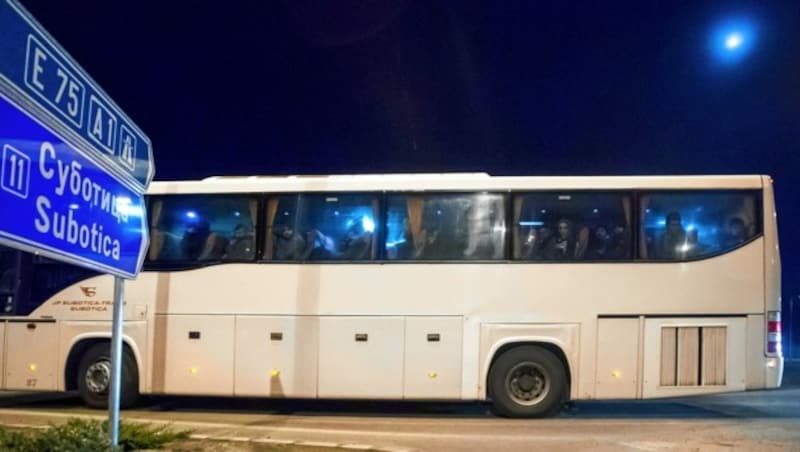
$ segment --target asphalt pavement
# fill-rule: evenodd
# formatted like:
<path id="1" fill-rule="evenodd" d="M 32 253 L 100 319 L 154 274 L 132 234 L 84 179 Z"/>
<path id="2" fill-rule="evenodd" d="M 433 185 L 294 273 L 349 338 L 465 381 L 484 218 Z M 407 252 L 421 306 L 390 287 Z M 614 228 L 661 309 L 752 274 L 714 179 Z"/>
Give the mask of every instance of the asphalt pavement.
<path id="1" fill-rule="evenodd" d="M 442 403 L 343 401 L 308 401 L 260 399 L 167 397 L 149 398 L 138 408 L 123 412 L 123 419 L 171 424 L 176 428 L 192 430 L 196 438 L 223 439 L 235 442 L 245 449 L 260 442 L 294 443 L 400 451 L 482 451 L 489 450 L 518 451 L 539 449 L 558 450 L 634 450 L 653 451 L 686 450 L 800 450 L 800 362 L 787 363 L 782 389 L 766 391 L 753 391 L 688 398 L 634 401 L 577 401 L 572 408 L 551 419 L 525 420 L 496 418 L 485 403 Z M 104 412 L 84 408 L 74 394 L 40 394 L 0 393 L 0 423 L 11 425 L 43 425 L 73 417 L 106 417 Z"/>

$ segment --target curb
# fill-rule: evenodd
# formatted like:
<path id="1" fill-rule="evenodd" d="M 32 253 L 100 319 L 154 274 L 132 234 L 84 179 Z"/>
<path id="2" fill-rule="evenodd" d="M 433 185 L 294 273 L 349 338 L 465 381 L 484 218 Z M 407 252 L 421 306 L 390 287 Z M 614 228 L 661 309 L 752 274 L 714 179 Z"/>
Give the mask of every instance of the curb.
<path id="1" fill-rule="evenodd" d="M 384 452 L 412 452 L 413 449 L 398 447 L 382 447 L 369 444 L 346 442 L 342 443 L 285 439 L 279 439 L 268 437 L 222 436 L 199 434 L 190 434 L 188 439 L 210 441 L 237 443 L 268 444 L 283 445 L 292 445 L 335 449 L 375 451 Z M 51 427 L 48 425 L 16 423 L 0 424 L 0 425 L 11 428 L 43 430 Z M 146 420 L 130 419 L 128 421 L 142 424 L 151 422 Z M 69 416 L 95 419 L 99 419 L 98 416 L 87 415 Z M 174 423 L 155 420 L 151 423 L 161 424 L 170 424 L 174 425 Z"/>
<path id="2" fill-rule="evenodd" d="M 280 439 L 276 439 L 269 437 L 254 438 L 237 436 L 219 436 L 199 434 L 191 434 L 188 439 L 226 442 L 263 444 L 286 445 L 292 445 L 325 448 L 336 448 L 350 450 L 357 450 L 387 452 L 411 452 L 412 449 L 396 447 L 379 447 L 368 444 L 354 443 L 343 443 L 316 441 L 311 441 Z"/>

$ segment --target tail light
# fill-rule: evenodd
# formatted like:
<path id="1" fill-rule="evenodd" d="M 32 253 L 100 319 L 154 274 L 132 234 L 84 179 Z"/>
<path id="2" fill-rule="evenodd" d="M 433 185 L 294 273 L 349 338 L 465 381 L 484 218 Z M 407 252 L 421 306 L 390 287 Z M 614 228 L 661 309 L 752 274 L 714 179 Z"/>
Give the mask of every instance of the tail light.
<path id="1" fill-rule="evenodd" d="M 781 341 L 781 318 L 780 311 L 767 311 L 767 356 L 782 356 Z"/>

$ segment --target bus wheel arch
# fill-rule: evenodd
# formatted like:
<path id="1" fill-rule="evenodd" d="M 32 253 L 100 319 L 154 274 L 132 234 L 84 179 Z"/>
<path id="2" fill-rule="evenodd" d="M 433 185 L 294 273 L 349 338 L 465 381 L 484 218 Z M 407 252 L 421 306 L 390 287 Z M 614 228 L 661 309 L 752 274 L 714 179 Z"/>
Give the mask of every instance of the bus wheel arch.
<path id="1" fill-rule="evenodd" d="M 110 339 L 106 337 L 92 337 L 79 340 L 71 347 L 65 366 L 65 390 L 77 390 L 86 405 L 93 408 L 106 408 L 108 403 L 107 392 L 107 382 L 103 380 L 110 371 Z M 123 340 L 122 377 L 120 392 L 120 406 L 124 408 L 133 405 L 139 397 L 139 364 L 135 353 L 127 341 Z M 99 382 L 87 381 L 89 372 L 99 377 Z"/>
<path id="2" fill-rule="evenodd" d="M 493 353 L 486 375 L 486 397 L 492 401 L 495 413 L 507 417 L 543 417 L 556 414 L 570 397 L 572 374 L 568 359 L 562 348 L 556 344 L 540 341 L 521 341 L 503 344 Z M 537 384 L 534 388 L 518 387 L 517 378 L 513 378 L 512 373 Z"/>

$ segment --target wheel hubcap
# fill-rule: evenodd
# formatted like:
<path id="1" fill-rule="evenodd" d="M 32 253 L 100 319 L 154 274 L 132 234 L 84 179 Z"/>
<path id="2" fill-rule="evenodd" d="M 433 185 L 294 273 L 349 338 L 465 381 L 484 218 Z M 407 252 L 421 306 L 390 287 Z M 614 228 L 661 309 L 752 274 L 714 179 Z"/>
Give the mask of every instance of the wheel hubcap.
<path id="1" fill-rule="evenodd" d="M 507 393 L 513 401 L 519 404 L 529 406 L 534 405 L 542 401 L 548 394 L 550 390 L 550 379 L 548 374 L 544 368 L 537 363 L 531 362 L 525 362 L 515 365 L 507 374 L 505 384 Z"/>
<path id="2" fill-rule="evenodd" d="M 107 392 L 110 379 L 110 362 L 106 359 L 97 361 L 87 368 L 85 375 L 85 380 L 86 386 L 91 392 L 99 394 Z"/>

